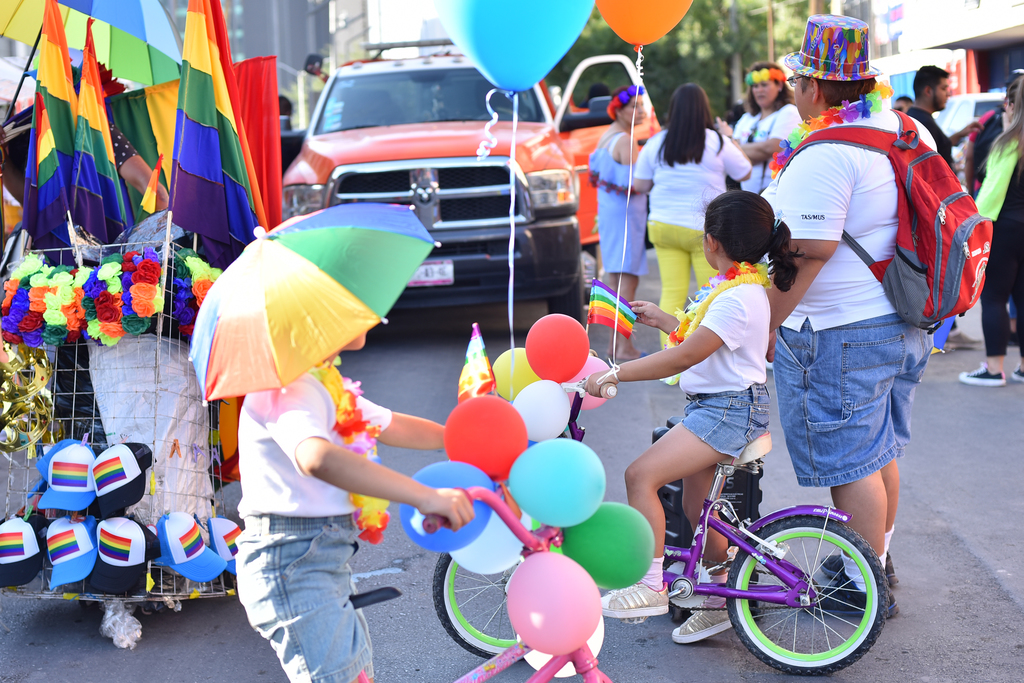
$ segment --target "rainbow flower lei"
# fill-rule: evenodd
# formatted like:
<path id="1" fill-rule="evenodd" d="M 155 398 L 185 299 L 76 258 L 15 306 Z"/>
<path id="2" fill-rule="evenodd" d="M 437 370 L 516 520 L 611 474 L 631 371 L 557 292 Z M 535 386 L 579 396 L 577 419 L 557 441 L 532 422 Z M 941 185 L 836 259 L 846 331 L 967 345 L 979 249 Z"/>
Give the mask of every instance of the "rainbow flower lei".
<path id="1" fill-rule="evenodd" d="M 786 82 L 785 74 L 779 69 L 775 68 L 763 68 L 759 70 L 752 71 L 746 75 L 745 82 L 749 87 L 759 83 L 769 81 Z"/>
<path id="2" fill-rule="evenodd" d="M 845 101 L 840 105 L 827 110 L 819 116 L 802 123 L 790 133 L 789 137 L 781 143 L 782 150 L 775 154 L 769 165 L 773 178 L 779 173 L 796 150 L 812 132 L 826 128 L 839 123 L 849 123 L 862 119 L 870 118 L 872 113 L 882 112 L 882 101 L 891 97 L 895 93 L 887 83 L 878 82 L 870 94 L 860 96 L 858 100 L 853 102 Z"/>
<path id="3" fill-rule="evenodd" d="M 309 372 L 328 390 L 336 409 L 334 431 L 341 437 L 346 448 L 375 462 L 381 463 L 376 451 L 377 440 L 382 429 L 363 420 L 361 411 L 357 406 L 356 398 L 363 394 L 359 383 L 343 377 L 333 364 L 325 363 Z M 357 509 L 354 515 L 356 526 L 362 530 L 359 537 L 373 544 L 380 543 L 390 518 L 387 508 L 390 501 L 350 492 L 350 500 Z"/>
<path id="4" fill-rule="evenodd" d="M 174 277 L 175 292 L 173 314 L 179 325 L 180 333 L 190 338 L 194 330 L 194 322 L 200 308 L 210 288 L 222 273 L 222 269 L 214 268 L 204 261 L 192 249 L 182 249 L 175 256 L 175 272 L 178 277 Z"/>

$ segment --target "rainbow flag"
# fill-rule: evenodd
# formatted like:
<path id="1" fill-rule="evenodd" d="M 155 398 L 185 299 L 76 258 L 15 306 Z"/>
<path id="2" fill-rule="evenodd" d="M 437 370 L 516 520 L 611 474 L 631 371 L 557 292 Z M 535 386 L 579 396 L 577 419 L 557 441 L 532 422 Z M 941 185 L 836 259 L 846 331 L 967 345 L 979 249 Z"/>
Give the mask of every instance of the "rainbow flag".
<path id="1" fill-rule="evenodd" d="M 496 384 L 492 368 L 488 358 L 481 332 L 477 323 L 472 325 L 472 334 L 467 350 L 463 369 L 460 376 L 458 388 L 458 402 L 460 403 L 467 399 L 491 393 L 495 390 Z"/>
<path id="2" fill-rule="evenodd" d="M 66 214 L 69 209 L 67 188 L 73 187 L 71 177 L 75 147 L 75 126 L 78 113 L 78 98 L 75 92 L 63 21 L 56 0 L 45 0 L 38 52 L 37 94 L 33 117 L 34 134 L 30 139 L 26 184 L 24 226 L 35 248 L 50 248 L 70 245 Z"/>
<path id="3" fill-rule="evenodd" d="M 111 243 L 124 229 L 126 223 L 124 201 L 120 191 L 120 183 L 112 144 L 103 91 L 92 32 L 93 21 L 90 17 L 86 26 L 86 40 L 83 55 L 72 174 L 73 188 L 71 194 L 72 214 L 75 224 L 105 243 Z"/>
<path id="4" fill-rule="evenodd" d="M 104 529 L 102 527 L 99 531 L 99 553 L 105 557 L 116 562 L 128 562 L 130 558 L 131 544 L 131 539 L 118 536 Z"/>
<path id="5" fill-rule="evenodd" d="M 191 559 L 203 550 L 204 546 L 200 533 L 198 525 L 194 523 L 191 529 L 179 538 L 184 552 L 187 559 Z"/>
<path id="6" fill-rule="evenodd" d="M 253 228 L 268 225 L 240 114 L 239 100 L 225 24 L 220 3 L 213 0 L 189 0 L 182 56 L 182 73 L 179 85 L 169 206 L 175 223 L 201 237 L 210 263 L 216 267 L 225 267 L 239 255 L 246 244 L 254 239 Z"/>
<path id="7" fill-rule="evenodd" d="M 74 463 L 58 462 L 53 464 L 52 469 L 51 486 L 62 486 L 80 488 L 88 488 L 88 483 L 89 465 L 84 463 Z"/>
<path id="8" fill-rule="evenodd" d="M 52 564 L 63 558 L 73 554 L 79 552 L 80 548 L 73 530 L 69 530 L 53 535 L 47 539 L 48 552 Z"/>
<path id="9" fill-rule="evenodd" d="M 25 554 L 23 542 L 23 534 L 18 531 L 13 533 L 4 533 L 0 534 L 0 558 L 22 557 Z"/>
<path id="10" fill-rule="evenodd" d="M 113 458 L 93 467 L 93 475 L 95 480 L 97 492 L 111 485 L 121 481 L 126 481 L 127 477 L 121 462 L 120 458 Z"/>
<path id="11" fill-rule="evenodd" d="M 626 338 L 630 337 L 637 317 L 626 300 L 616 294 L 613 290 L 603 283 L 595 279 L 592 284 L 587 322 L 615 328 Z"/>
<path id="12" fill-rule="evenodd" d="M 237 537 L 241 534 L 242 530 L 238 527 L 235 527 L 232 531 L 224 535 L 223 539 L 227 548 L 233 557 L 238 553 L 236 542 Z"/>
<path id="13" fill-rule="evenodd" d="M 156 212 L 156 206 L 157 194 L 160 178 L 163 156 L 164 155 L 160 154 L 140 204 L 141 210 L 151 215 Z"/>

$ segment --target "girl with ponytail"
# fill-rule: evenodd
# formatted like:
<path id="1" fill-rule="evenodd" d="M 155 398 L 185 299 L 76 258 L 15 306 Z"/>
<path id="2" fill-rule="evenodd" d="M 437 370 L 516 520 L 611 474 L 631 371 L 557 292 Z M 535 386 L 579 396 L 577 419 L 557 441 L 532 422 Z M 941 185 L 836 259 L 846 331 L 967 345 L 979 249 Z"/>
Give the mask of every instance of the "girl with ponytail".
<path id="1" fill-rule="evenodd" d="M 657 490 L 666 484 L 683 478 L 683 508 L 692 526 L 696 527 L 704 498 L 713 480 L 716 464 L 724 458 L 739 456 L 748 443 L 768 433 L 769 397 L 765 382 L 771 311 L 766 290 L 773 286 L 787 292 L 797 278 L 795 259 L 801 255 L 791 248 L 789 229 L 764 198 L 747 191 L 726 192 L 710 202 L 705 213 L 703 250 L 709 263 L 719 271 L 684 310 L 671 315 L 649 301 L 635 301 L 630 304 L 639 322 L 659 329 L 670 335 L 666 350 L 624 364 L 608 372 L 590 375 L 586 390 L 597 397 L 603 384 L 668 378 L 679 384 L 690 400 L 683 421 L 656 442 L 625 470 L 628 501 L 649 520 L 655 535 L 655 552 L 649 572 L 637 585 L 609 593 L 602 600 L 604 616 L 626 619 L 667 613 L 668 607 L 667 588 L 662 582 L 665 518 Z M 722 598 L 712 597 L 671 635 L 676 643 L 693 643 L 730 628 L 730 621 Z M 727 548 L 725 538 L 712 531 L 706 538 L 705 557 L 717 564 L 725 561 Z M 725 572 L 712 579 L 725 583 Z"/>

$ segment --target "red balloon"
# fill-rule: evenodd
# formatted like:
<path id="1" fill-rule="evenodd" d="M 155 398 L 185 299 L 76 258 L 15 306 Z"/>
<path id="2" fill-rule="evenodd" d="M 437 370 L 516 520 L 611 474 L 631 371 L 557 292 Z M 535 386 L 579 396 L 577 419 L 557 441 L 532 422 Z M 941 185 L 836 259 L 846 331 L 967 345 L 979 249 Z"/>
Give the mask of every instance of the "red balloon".
<path id="1" fill-rule="evenodd" d="M 496 481 L 505 481 L 516 458 L 528 447 L 527 429 L 517 410 L 508 402 L 496 396 L 486 395 L 469 399 L 461 403 L 452 411 L 445 425 L 444 444 L 450 460 L 463 462 L 476 466 Z"/>
<path id="2" fill-rule="evenodd" d="M 589 355 L 590 345 L 586 331 L 582 325 L 572 317 L 561 314 L 550 314 L 537 321 L 531 328 L 528 334 L 525 347 L 528 361 L 535 373 L 543 379 L 562 383 L 570 380 L 581 371 Z"/>

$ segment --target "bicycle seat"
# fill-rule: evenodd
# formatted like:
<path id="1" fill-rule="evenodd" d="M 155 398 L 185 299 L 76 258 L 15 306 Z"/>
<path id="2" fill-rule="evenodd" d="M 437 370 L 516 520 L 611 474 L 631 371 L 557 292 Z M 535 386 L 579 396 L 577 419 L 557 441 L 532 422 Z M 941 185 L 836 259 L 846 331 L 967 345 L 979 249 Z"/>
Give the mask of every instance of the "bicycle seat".
<path id="1" fill-rule="evenodd" d="M 739 457 L 734 459 L 730 458 L 723 459 L 720 463 L 735 466 L 747 464 L 764 456 L 772 449 L 772 442 L 770 432 L 747 444 Z"/>

